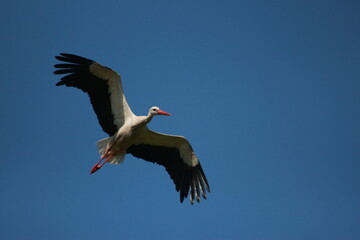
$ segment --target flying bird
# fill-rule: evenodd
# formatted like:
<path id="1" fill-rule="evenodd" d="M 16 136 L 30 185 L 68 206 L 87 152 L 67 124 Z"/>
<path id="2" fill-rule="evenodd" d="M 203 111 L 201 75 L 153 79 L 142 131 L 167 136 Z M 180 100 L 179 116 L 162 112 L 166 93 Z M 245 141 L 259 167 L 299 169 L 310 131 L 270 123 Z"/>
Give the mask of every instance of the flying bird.
<path id="1" fill-rule="evenodd" d="M 55 59 L 65 62 L 53 66 L 59 70 L 54 71 L 54 74 L 67 74 L 55 85 L 79 88 L 89 95 L 92 106 L 97 116 L 100 125 L 103 131 L 110 136 L 98 141 L 97 145 L 100 156 L 100 160 L 91 168 L 90 174 L 99 170 L 105 163 L 118 164 L 123 162 L 126 154 L 131 154 L 135 157 L 164 166 L 174 183 L 177 192 L 180 192 L 180 203 L 188 196 L 192 205 L 195 199 L 199 203 L 201 195 L 206 200 L 207 192 L 211 191 L 204 172 L 201 165 L 190 144 L 185 137 L 159 133 L 151 130 L 147 126 L 154 116 L 161 115 L 171 116 L 170 114 L 155 106 L 150 108 L 146 116 L 136 116 L 130 108 L 126 100 L 123 89 L 120 76 L 117 72 L 94 61 L 86 58 L 71 54 L 66 53 L 62 53 Z"/>

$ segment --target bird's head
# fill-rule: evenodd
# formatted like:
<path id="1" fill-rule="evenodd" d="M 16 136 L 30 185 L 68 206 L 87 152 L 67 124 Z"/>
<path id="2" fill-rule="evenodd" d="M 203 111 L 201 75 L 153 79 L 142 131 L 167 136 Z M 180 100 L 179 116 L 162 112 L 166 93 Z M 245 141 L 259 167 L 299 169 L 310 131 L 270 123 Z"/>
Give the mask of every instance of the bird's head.
<path id="1" fill-rule="evenodd" d="M 170 116 L 172 115 L 168 113 L 159 109 L 159 107 L 154 106 L 150 108 L 149 113 L 150 116 L 161 115 L 165 115 Z"/>

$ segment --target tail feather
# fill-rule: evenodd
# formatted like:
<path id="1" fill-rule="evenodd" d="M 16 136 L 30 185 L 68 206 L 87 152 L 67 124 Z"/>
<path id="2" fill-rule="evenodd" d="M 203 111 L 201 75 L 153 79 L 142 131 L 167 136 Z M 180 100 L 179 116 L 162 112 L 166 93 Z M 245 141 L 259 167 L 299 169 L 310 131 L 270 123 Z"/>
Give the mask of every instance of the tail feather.
<path id="1" fill-rule="evenodd" d="M 109 138 L 105 138 L 100 140 L 95 144 L 97 145 L 99 154 L 102 156 L 105 154 L 108 148 L 111 138 L 112 137 L 107 137 Z"/>
<path id="2" fill-rule="evenodd" d="M 124 154 L 118 152 L 112 153 L 111 148 L 112 147 L 111 143 L 112 137 L 108 137 L 100 140 L 96 143 L 98 150 L 99 153 L 102 158 L 109 158 L 108 161 L 109 163 L 114 164 L 120 164 L 124 161 L 126 153 L 122 153 Z M 104 156 L 107 155 L 109 156 Z"/>

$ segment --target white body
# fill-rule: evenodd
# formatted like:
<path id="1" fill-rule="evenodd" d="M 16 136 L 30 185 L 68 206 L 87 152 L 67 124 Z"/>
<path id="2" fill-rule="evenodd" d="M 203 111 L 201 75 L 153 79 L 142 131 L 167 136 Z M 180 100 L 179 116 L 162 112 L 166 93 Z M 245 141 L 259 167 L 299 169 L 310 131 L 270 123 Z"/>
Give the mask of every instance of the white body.
<path id="1" fill-rule="evenodd" d="M 60 69 L 53 72 L 56 74 L 69 74 L 64 76 L 57 86 L 64 85 L 71 87 L 76 87 L 89 94 L 90 100 L 103 130 L 111 136 L 97 142 L 98 149 L 101 156 L 100 162 L 93 167 L 92 173 L 99 169 L 105 162 L 116 164 L 122 163 L 127 153 L 151 162 L 159 164 L 164 166 L 173 180 L 176 186 L 176 190 L 180 192 L 180 202 L 190 193 L 190 200 L 192 204 L 195 198 L 199 203 L 201 195 L 205 200 L 206 196 L 206 191 L 211 191 L 199 161 L 192 149 L 188 141 L 183 137 L 157 133 L 148 129 L 147 125 L 155 115 L 171 115 L 155 107 L 151 108 L 146 116 L 136 116 L 131 110 L 126 100 L 121 82 L 120 76 L 113 70 L 91 60 L 81 57 L 75 55 L 62 53 L 57 59 L 66 62 L 65 64 L 56 64 L 55 67 Z M 98 164 L 104 160 L 103 164 Z"/>

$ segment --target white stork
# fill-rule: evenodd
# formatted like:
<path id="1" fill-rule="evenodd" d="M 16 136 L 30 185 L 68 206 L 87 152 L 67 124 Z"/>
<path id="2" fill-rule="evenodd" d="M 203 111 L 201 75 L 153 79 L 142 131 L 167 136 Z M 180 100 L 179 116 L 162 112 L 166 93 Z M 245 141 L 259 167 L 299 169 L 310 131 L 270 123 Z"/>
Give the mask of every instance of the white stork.
<path id="1" fill-rule="evenodd" d="M 96 62 L 73 54 L 62 53 L 55 58 L 66 63 L 58 64 L 53 66 L 59 70 L 54 71 L 54 74 L 67 74 L 55 85 L 58 86 L 64 85 L 68 87 L 75 87 L 80 89 L 88 94 L 92 105 L 102 129 L 110 136 L 97 142 L 98 149 L 101 156 L 99 162 L 95 164 L 91 170 L 91 174 L 100 169 L 105 163 L 118 164 L 123 163 L 125 155 L 129 153 L 138 158 L 158 164 L 163 165 L 172 179 L 176 187 L 176 191 L 180 192 L 180 203 L 189 195 L 191 204 L 193 204 L 195 199 L 200 203 L 200 195 L 206 200 L 206 192 L 210 192 L 209 185 L 200 163 L 188 141 L 183 137 L 158 133 L 150 130 L 147 125 L 155 115 L 171 115 L 155 107 L 151 107 L 147 116 L 136 116 L 131 110 L 125 98 L 120 77 L 115 71 Z"/>

